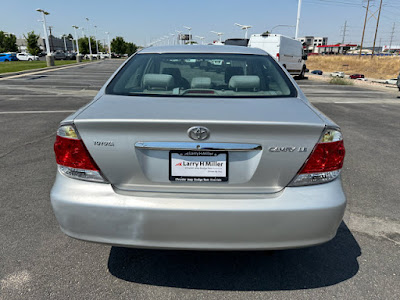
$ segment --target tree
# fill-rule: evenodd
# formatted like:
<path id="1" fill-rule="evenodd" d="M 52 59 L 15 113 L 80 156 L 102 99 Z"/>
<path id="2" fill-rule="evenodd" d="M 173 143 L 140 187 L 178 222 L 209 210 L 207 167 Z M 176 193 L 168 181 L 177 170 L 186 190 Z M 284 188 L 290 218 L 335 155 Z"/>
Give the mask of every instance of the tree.
<path id="1" fill-rule="evenodd" d="M 90 53 L 89 48 L 89 42 L 88 37 L 82 37 L 84 38 L 79 38 L 78 42 L 79 48 L 80 53 L 85 55 Z M 92 53 L 95 53 L 96 51 L 96 43 L 94 37 L 91 37 L 90 36 Z"/>
<path id="2" fill-rule="evenodd" d="M 125 54 L 127 49 L 125 48 L 127 47 L 126 43 L 123 38 L 124 37 L 115 37 L 111 42 L 111 46 L 112 52 L 119 54 Z"/>
<path id="3" fill-rule="evenodd" d="M 130 56 L 136 52 L 137 51 L 137 47 L 134 43 L 128 42 L 124 45 L 126 45 L 126 53 Z"/>
<path id="4" fill-rule="evenodd" d="M 2 31 L 0 31 L 0 52 L 16 52 L 18 51 L 18 47 L 16 43 L 16 36 L 12 34 L 7 35 Z"/>
<path id="5" fill-rule="evenodd" d="M 38 40 L 40 37 L 40 36 L 35 34 L 34 31 L 32 31 L 27 33 L 27 37 L 25 34 L 24 37 L 26 39 L 27 45 L 27 50 L 30 54 L 34 55 L 38 55 L 41 51 L 38 44 Z"/>

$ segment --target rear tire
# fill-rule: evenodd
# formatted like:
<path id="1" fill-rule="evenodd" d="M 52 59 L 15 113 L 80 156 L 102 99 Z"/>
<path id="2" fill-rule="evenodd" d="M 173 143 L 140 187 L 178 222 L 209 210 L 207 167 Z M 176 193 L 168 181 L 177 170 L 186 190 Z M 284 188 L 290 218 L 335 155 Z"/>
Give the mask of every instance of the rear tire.
<path id="1" fill-rule="evenodd" d="M 304 65 L 302 69 L 302 70 L 299 76 L 297 77 L 300 79 L 304 79 L 305 77 L 305 71 L 306 67 Z"/>
<path id="2" fill-rule="evenodd" d="M 9 60 L 7 59 L 5 59 L 5 62 L 9 62 Z"/>

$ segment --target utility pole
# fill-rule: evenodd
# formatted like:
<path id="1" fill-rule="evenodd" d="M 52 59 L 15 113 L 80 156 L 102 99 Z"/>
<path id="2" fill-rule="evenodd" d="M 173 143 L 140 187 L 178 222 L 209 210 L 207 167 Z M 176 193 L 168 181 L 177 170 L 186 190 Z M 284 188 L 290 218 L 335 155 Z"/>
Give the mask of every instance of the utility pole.
<path id="1" fill-rule="evenodd" d="M 380 0 L 380 4 L 378 16 L 377 21 L 375 34 L 373 46 L 371 59 L 372 57 L 373 59 L 374 54 L 376 41 L 378 30 L 380 18 L 381 11 L 382 5 L 383 0 Z"/>
<path id="2" fill-rule="evenodd" d="M 346 43 L 345 42 L 346 33 L 347 29 L 347 21 L 345 21 L 344 26 L 343 33 L 342 44 Z"/>
<path id="3" fill-rule="evenodd" d="M 395 30 L 395 23 L 394 21 L 392 30 L 391 35 L 389 49 L 389 53 L 391 53 L 391 48 L 394 34 Z"/>
<path id="4" fill-rule="evenodd" d="M 300 18 L 301 8 L 302 0 L 299 0 L 298 3 L 297 21 L 296 24 L 295 38 L 297 41 L 299 30 L 299 26 Z"/>
<path id="5" fill-rule="evenodd" d="M 367 6 L 366 8 L 366 12 L 364 24 L 362 36 L 361 44 L 360 48 L 359 57 L 361 57 L 363 46 L 365 31 L 367 20 L 369 9 L 370 0 L 368 0 Z"/>

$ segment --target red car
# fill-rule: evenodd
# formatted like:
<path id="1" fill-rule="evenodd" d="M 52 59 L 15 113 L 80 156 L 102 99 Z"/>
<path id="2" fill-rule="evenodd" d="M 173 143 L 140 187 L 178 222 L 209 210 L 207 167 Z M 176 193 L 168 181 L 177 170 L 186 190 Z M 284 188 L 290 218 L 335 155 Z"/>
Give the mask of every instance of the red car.
<path id="1" fill-rule="evenodd" d="M 364 78 L 366 77 L 362 74 L 352 74 L 351 76 L 350 74 L 350 79 L 353 79 Z"/>

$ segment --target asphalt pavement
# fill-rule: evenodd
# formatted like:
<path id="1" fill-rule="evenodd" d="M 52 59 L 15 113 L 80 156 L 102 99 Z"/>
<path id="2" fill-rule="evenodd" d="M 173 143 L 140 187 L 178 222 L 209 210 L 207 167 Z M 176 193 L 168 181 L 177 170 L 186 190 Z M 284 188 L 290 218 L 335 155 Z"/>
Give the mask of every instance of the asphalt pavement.
<path id="1" fill-rule="evenodd" d="M 0 299 L 333 299 L 400 299 L 400 179 L 400 162 L 398 158 L 400 146 L 400 100 L 395 93 L 369 90 L 360 87 L 331 85 L 323 82 L 308 80 L 299 81 L 300 86 L 315 106 L 340 125 L 344 134 L 347 153 L 343 173 L 343 183 L 349 202 L 344 220 L 334 240 L 319 246 L 295 250 L 250 252 L 222 252 L 139 250 L 83 242 L 67 237 L 61 232 L 51 209 L 49 193 L 57 171 L 52 148 L 58 123 L 71 113 L 91 100 L 98 90 L 122 61 L 112 60 L 21 75 L 0 79 Z"/>

